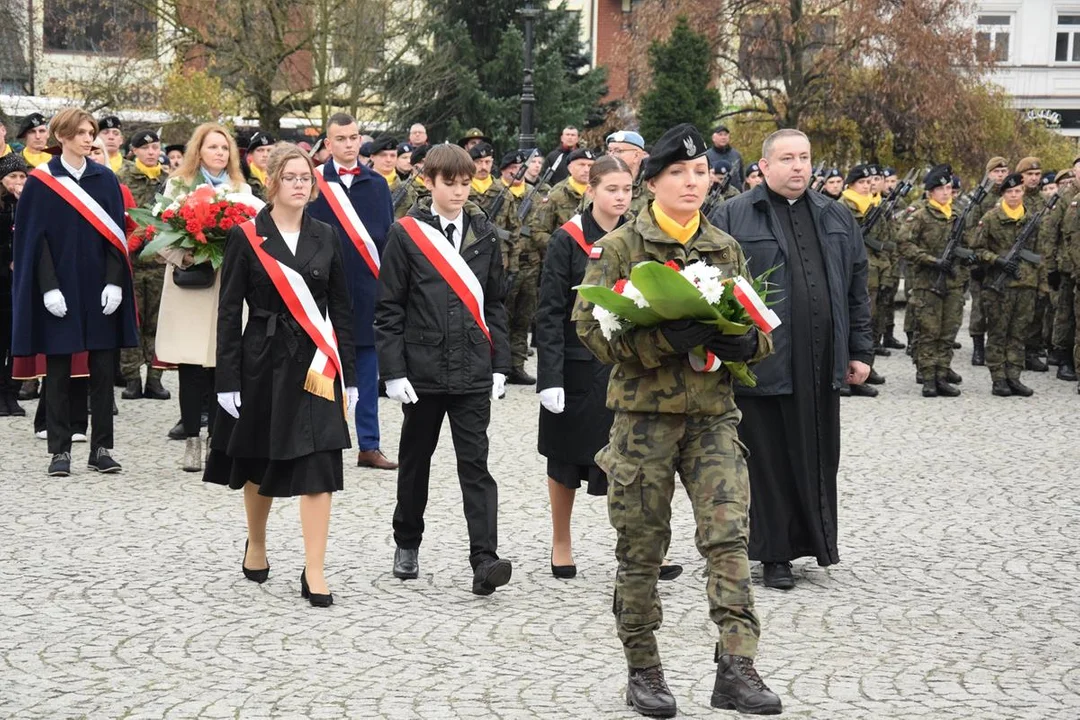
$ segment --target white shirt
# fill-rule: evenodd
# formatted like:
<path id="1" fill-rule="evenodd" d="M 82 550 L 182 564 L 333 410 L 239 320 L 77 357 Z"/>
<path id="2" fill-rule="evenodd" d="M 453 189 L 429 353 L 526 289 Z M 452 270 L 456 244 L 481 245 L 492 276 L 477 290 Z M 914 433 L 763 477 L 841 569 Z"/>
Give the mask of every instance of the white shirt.
<path id="1" fill-rule="evenodd" d="M 62 155 L 60 157 L 62 165 L 72 176 L 76 181 L 80 180 L 87 166 L 87 162 L 85 157 L 81 168 L 76 169 L 65 160 Z"/>
<path id="2" fill-rule="evenodd" d="M 347 188 L 351 187 L 351 183 L 355 177 L 354 175 L 342 175 L 339 171 L 338 175 L 341 182 Z M 333 159 L 334 166 L 336 171 L 343 167 L 334 160 Z M 359 166 L 355 161 L 352 166 L 343 169 L 351 170 Z"/>
<path id="3" fill-rule="evenodd" d="M 291 232 L 282 232 L 280 234 L 291 252 L 295 255 L 298 243 L 300 233 L 299 231 Z"/>
<path id="4" fill-rule="evenodd" d="M 439 220 L 440 228 L 445 236 L 447 226 L 452 225 L 455 227 L 453 238 L 453 242 L 456 250 L 460 251 L 462 240 L 464 221 L 464 213 L 460 211 L 456 219 L 451 220 L 438 213 L 432 207 L 432 212 Z"/>

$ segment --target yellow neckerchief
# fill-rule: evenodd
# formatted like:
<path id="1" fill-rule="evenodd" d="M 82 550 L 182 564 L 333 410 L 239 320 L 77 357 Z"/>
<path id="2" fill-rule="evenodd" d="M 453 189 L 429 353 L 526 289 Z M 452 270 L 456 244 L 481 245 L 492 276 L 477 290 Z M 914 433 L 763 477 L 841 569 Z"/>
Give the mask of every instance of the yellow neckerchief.
<path id="1" fill-rule="evenodd" d="M 156 181 L 159 180 L 162 170 L 162 166 L 159 164 L 152 166 L 145 166 L 140 159 L 136 158 L 135 162 L 135 166 L 137 170 L 152 180 Z"/>
<path id="2" fill-rule="evenodd" d="M 881 193 L 872 193 L 870 196 L 871 200 L 871 204 L 876 207 L 881 204 L 882 198 Z"/>
<path id="3" fill-rule="evenodd" d="M 482 180 L 480 178 L 474 177 L 471 182 L 471 188 L 479 194 L 482 195 L 486 193 L 490 188 L 494 181 L 493 177 L 490 174 L 488 177 Z"/>
<path id="4" fill-rule="evenodd" d="M 951 200 L 947 203 L 943 205 L 931 199 L 928 199 L 928 205 L 940 211 L 947 219 L 951 219 L 952 213 L 952 204 Z"/>
<path id="5" fill-rule="evenodd" d="M 261 169 L 253 164 L 249 164 L 249 171 L 253 177 L 261 183 L 265 188 L 267 180 L 265 172 Z"/>
<path id="6" fill-rule="evenodd" d="M 873 201 L 872 196 L 859 194 L 849 187 L 843 190 L 842 196 L 856 206 L 857 211 L 861 215 L 865 215 L 870 208 Z"/>
<path id="7" fill-rule="evenodd" d="M 119 152 L 114 155 L 107 157 L 109 167 L 113 170 L 114 174 L 115 173 L 119 172 L 123 164 L 123 157 Z"/>
<path id="8" fill-rule="evenodd" d="M 389 174 L 384 175 L 381 173 L 377 173 L 381 176 L 387 181 L 388 185 L 392 188 L 396 185 L 399 179 L 396 170 L 391 170 Z"/>
<path id="9" fill-rule="evenodd" d="M 521 183 L 517 185 L 510 184 L 509 189 L 510 193 L 516 198 L 521 198 L 524 196 L 526 189 L 525 183 Z"/>
<path id="10" fill-rule="evenodd" d="M 587 186 L 588 185 L 579 183 L 572 177 L 568 176 L 567 178 L 567 182 L 572 191 L 579 196 L 584 196 Z"/>
<path id="11" fill-rule="evenodd" d="M 662 211 L 658 204 L 652 203 L 652 209 L 653 215 L 659 228 L 666 234 L 675 239 L 682 244 L 686 244 L 698 231 L 700 223 L 700 213 L 696 213 L 687 225 L 682 225 Z"/>
<path id="12" fill-rule="evenodd" d="M 32 150 L 27 146 L 23 151 L 23 157 L 32 168 L 48 162 L 53 156 L 47 152 L 37 152 Z"/>
<path id="13" fill-rule="evenodd" d="M 12 153 L 12 149 L 10 145 L 5 143 L 4 148 L 2 153 L 0 153 L 0 157 L 2 157 Z"/>
<path id="14" fill-rule="evenodd" d="M 1010 208 L 1005 202 L 1003 198 L 1000 204 L 1003 212 L 1008 218 L 1014 221 L 1019 221 L 1024 217 L 1026 212 L 1024 204 L 1022 203 L 1015 209 Z"/>

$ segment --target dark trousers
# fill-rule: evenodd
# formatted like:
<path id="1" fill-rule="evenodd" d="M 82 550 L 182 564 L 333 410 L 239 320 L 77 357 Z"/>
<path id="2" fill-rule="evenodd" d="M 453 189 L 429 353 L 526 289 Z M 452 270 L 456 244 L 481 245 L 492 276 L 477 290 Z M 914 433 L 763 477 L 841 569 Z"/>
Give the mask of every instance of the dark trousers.
<path id="1" fill-rule="evenodd" d="M 356 354 L 356 385 L 359 394 L 355 409 L 355 422 L 359 451 L 363 452 L 380 449 L 380 432 L 378 414 L 379 380 L 376 349 L 372 347 L 356 347 Z"/>
<path id="2" fill-rule="evenodd" d="M 482 392 L 459 395 L 421 395 L 417 403 L 403 405 L 404 419 L 400 437 L 397 500 L 393 521 L 395 542 L 401 548 L 414 549 L 420 546 L 424 529 L 423 515 L 427 504 L 432 454 L 436 449 L 444 416 L 449 416 L 470 543 L 470 563 L 474 569 L 487 558 L 496 558 L 498 497 L 497 485 L 488 470 L 488 430 L 491 406 L 490 393 Z"/>
<path id="3" fill-rule="evenodd" d="M 48 355 L 46 361 L 48 392 L 43 401 L 46 405 L 46 427 L 48 435 L 48 449 L 51 454 L 70 453 L 73 415 L 72 400 L 71 355 Z M 111 350 L 89 351 L 89 395 L 91 426 L 90 446 L 92 455 L 100 447 L 113 448 L 113 417 L 112 413 L 116 350 Z"/>
<path id="4" fill-rule="evenodd" d="M 207 407 L 207 398 L 214 388 L 214 368 L 208 368 L 198 365 L 180 364 L 178 368 L 179 378 L 179 401 L 181 412 L 181 420 L 187 437 L 199 437 L 201 426 L 201 416 L 203 409 Z M 208 435 L 212 435 L 214 412 L 208 412 Z"/>
<path id="5" fill-rule="evenodd" d="M 69 401 L 70 413 L 69 420 L 72 433 L 86 434 L 88 427 L 88 392 L 89 382 L 87 377 L 72 377 L 69 383 Z M 46 413 L 48 384 L 47 378 L 41 378 L 39 400 L 34 419 L 34 432 L 47 431 Z"/>

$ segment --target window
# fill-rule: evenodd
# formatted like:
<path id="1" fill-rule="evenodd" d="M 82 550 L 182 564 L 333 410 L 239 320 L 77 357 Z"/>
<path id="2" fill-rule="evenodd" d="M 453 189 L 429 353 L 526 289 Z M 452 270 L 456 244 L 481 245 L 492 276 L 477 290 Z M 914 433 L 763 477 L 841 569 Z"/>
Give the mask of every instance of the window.
<path id="1" fill-rule="evenodd" d="M 152 54 L 156 45 L 156 22 L 152 15 L 129 0 L 44 0 L 44 49 L 52 51 L 79 53 L 96 53 L 146 56 Z"/>
<path id="2" fill-rule="evenodd" d="M 1010 61 L 1010 42 L 1012 35 L 1012 15 L 977 15 L 976 48 L 979 57 L 998 63 L 1004 63 Z"/>
<path id="3" fill-rule="evenodd" d="M 1080 15 L 1059 15 L 1057 19 L 1057 27 L 1055 47 L 1055 62 L 1080 62 Z"/>

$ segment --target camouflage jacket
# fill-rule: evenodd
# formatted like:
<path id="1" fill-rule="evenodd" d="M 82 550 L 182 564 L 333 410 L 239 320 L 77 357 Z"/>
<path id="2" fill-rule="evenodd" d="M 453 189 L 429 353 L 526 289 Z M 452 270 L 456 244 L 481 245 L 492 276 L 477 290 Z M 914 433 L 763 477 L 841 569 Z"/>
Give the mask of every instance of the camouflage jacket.
<path id="1" fill-rule="evenodd" d="M 1044 275 L 1060 269 L 1058 257 L 1059 252 L 1063 245 L 1063 233 L 1065 216 L 1072 202 L 1076 196 L 1076 189 L 1070 188 L 1059 193 L 1060 197 L 1055 207 L 1044 216 L 1039 228 L 1036 252 L 1042 256 L 1043 260 L 1042 270 Z"/>
<path id="2" fill-rule="evenodd" d="M 410 182 L 402 200 L 394 207 L 395 219 L 400 219 L 405 216 L 412 207 L 422 198 L 429 197 L 431 193 L 424 184 L 421 178 L 417 177 L 411 182 Z"/>
<path id="3" fill-rule="evenodd" d="M 996 259 L 1007 254 L 1030 216 L 1025 211 L 1025 216 L 1018 220 L 1013 220 L 1004 214 L 1000 202 L 988 211 L 978 223 L 973 247 L 978 257 L 987 267 L 986 279 L 983 284 L 985 288 L 1004 271 L 992 264 Z M 1032 263 L 1020 261 L 1020 279 L 1007 278 L 1005 287 L 1022 288 L 1037 288 L 1039 283 L 1038 267 Z"/>
<path id="4" fill-rule="evenodd" d="M 550 235 L 580 211 L 584 203 L 584 197 L 576 193 L 569 185 L 569 179 L 565 179 L 554 186 L 548 193 L 545 200 L 540 203 L 540 215 L 537 222 L 537 236 L 536 241 L 542 252 L 546 247 Z"/>
<path id="5" fill-rule="evenodd" d="M 979 203 L 973 206 L 968 215 L 968 221 L 965 230 L 965 244 L 969 247 L 973 247 L 975 235 L 976 235 L 979 220 L 995 205 L 1000 203 L 1000 184 L 993 186 Z"/>
<path id="6" fill-rule="evenodd" d="M 474 189 L 470 189 L 469 200 L 480 207 L 490 217 L 490 211 L 492 204 L 502 190 L 504 186 L 500 178 L 496 177 L 487 190 L 483 194 L 479 193 Z"/>
<path id="7" fill-rule="evenodd" d="M 941 257 L 947 245 L 956 211 L 948 218 L 938 209 L 932 206 L 927 202 L 908 210 L 898 233 L 900 253 L 908 262 L 911 273 L 913 289 L 930 289 L 937 280 L 940 271 L 932 266 L 936 260 Z M 968 275 L 959 264 L 955 264 L 955 274 L 947 277 L 946 286 L 950 289 L 957 289 L 962 287 Z"/>
<path id="8" fill-rule="evenodd" d="M 1080 273 L 1080 210 L 1078 206 L 1080 202 L 1080 193 L 1074 195 L 1072 201 L 1067 204 L 1062 220 L 1059 245 L 1056 254 L 1056 264 L 1059 271 L 1077 277 Z"/>
<path id="9" fill-rule="evenodd" d="M 523 269 L 539 267 L 541 260 L 541 250 L 536 241 L 536 228 L 538 220 L 537 204 L 533 204 L 525 218 L 519 219 L 518 215 L 524 200 L 525 194 L 520 199 L 510 192 L 496 217 L 491 218 L 494 225 L 506 233 L 503 243 L 504 266 L 509 273 L 516 273 Z M 502 182 L 498 180 L 501 192 Z"/>
<path id="10" fill-rule="evenodd" d="M 864 235 L 868 260 L 877 264 L 885 264 L 890 263 L 897 250 L 896 240 L 894 236 L 896 226 L 886 217 L 881 217 L 875 224 L 868 236 Z M 839 202 L 850 210 L 856 221 L 861 226 L 867 214 L 859 212 L 855 203 L 845 196 L 841 195 Z M 882 245 L 880 249 L 872 246 L 878 244 Z M 871 243 L 866 243 L 868 238 Z"/>
<path id="11" fill-rule="evenodd" d="M 653 198 L 653 194 L 648 188 L 645 182 L 643 181 L 633 186 L 630 208 L 630 214 L 636 215 L 646 208 Z"/>
<path id="12" fill-rule="evenodd" d="M 128 163 L 122 167 L 117 176 L 118 181 L 128 187 L 137 206 L 143 208 L 147 208 L 153 205 L 157 194 L 162 187 L 162 183 L 168 177 L 163 170 L 157 179 L 153 179 L 137 169 L 134 163 Z"/>
<path id="13" fill-rule="evenodd" d="M 593 305 L 578 297 L 572 317 L 581 340 L 602 363 L 614 365 L 608 388 L 607 407 L 613 411 L 702 415 L 718 415 L 733 411 L 735 406 L 731 375 L 723 369 L 712 374 L 692 370 L 687 353 L 676 353 L 659 328 L 631 329 L 606 339 L 592 313 Z M 583 278 L 583 283 L 611 287 L 620 279 L 628 277 L 632 266 L 651 260 L 663 263 L 672 260 L 685 263 L 701 260 L 723 269 L 725 277 L 747 274 L 744 256 L 736 241 L 702 217 L 699 232 L 684 245 L 660 231 L 650 211 L 646 210 L 597 242 Z M 768 334 L 760 333 L 755 362 L 772 353 L 772 340 Z"/>

